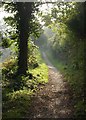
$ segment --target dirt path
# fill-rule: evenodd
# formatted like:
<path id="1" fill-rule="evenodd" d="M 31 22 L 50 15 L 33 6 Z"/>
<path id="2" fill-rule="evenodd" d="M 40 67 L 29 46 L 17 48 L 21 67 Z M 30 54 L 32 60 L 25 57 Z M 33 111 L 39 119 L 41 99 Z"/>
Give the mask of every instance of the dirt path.
<path id="1" fill-rule="evenodd" d="M 44 52 L 43 54 L 43 58 L 45 59 L 47 66 L 48 64 L 49 70 L 49 82 L 42 88 L 40 88 L 39 92 L 36 94 L 32 100 L 32 103 L 30 109 L 30 115 L 28 115 L 28 117 L 35 118 L 69 118 L 73 117 L 73 111 L 72 102 L 71 93 L 68 87 L 68 85 L 63 79 L 63 77 L 61 73 L 54 67 L 53 66 L 47 58 Z"/>

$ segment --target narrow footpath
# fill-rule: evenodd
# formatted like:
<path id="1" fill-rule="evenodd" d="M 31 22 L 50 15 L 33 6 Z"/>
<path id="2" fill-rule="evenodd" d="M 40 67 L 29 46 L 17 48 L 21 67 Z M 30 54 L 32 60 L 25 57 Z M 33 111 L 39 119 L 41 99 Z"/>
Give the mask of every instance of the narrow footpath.
<path id="1" fill-rule="evenodd" d="M 72 118 L 73 116 L 74 110 L 73 112 L 72 97 L 70 88 L 68 84 L 64 79 L 62 75 L 50 62 L 47 57 L 45 53 L 43 51 L 43 58 L 48 66 L 49 70 L 49 81 L 42 89 L 41 86 L 37 93 L 32 99 L 32 101 L 31 105 L 29 109 L 29 115 L 28 113 L 27 117 L 32 118 Z"/>

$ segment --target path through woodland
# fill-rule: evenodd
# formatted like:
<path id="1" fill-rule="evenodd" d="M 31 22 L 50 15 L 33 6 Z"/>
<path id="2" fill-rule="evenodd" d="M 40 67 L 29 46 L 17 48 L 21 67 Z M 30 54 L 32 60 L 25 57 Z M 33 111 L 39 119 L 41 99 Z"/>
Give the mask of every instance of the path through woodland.
<path id="1" fill-rule="evenodd" d="M 74 111 L 73 107 L 72 96 L 70 88 L 68 84 L 64 79 L 62 75 L 50 62 L 47 57 L 45 53 L 43 51 L 43 57 L 45 61 L 48 66 L 49 70 L 49 82 L 45 85 L 42 87 L 40 87 L 36 95 L 32 98 L 32 102 L 30 108 L 29 107 L 29 112 L 27 116 L 27 117 L 34 118 L 72 118 L 73 116 Z"/>

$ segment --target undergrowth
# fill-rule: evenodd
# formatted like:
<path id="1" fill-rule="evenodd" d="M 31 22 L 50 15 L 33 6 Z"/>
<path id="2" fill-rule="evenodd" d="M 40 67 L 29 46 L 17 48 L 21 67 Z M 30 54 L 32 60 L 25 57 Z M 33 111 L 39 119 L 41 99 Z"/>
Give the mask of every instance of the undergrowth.
<path id="1" fill-rule="evenodd" d="M 77 68 L 73 67 L 73 63 L 72 65 L 71 62 L 67 64 L 64 64 L 64 61 L 60 60 L 52 54 L 52 50 L 51 52 L 47 51 L 46 53 L 48 57 L 54 66 L 59 70 L 60 70 L 60 72 L 64 75 L 64 79 L 68 82 L 72 90 L 73 96 L 74 107 L 75 111 L 74 116 L 76 118 L 81 118 L 85 117 L 86 111 L 86 107 L 84 97 L 84 68 L 82 67 L 79 69 L 75 69 Z M 80 58 L 79 61 L 80 63 Z"/>
<path id="2" fill-rule="evenodd" d="M 3 99 L 2 104 L 3 102 L 2 106 L 3 110 L 2 108 L 2 116 L 3 120 L 5 118 L 24 118 L 28 111 L 29 107 L 31 104 L 31 98 L 35 93 L 38 89 L 38 86 L 44 84 L 48 82 L 48 70 L 47 66 L 43 62 L 41 58 L 39 52 L 37 55 L 38 66 L 37 66 L 34 68 L 30 66 L 26 76 L 25 75 L 19 76 L 15 76 L 14 74 L 16 73 L 17 67 L 17 60 L 14 60 L 13 58 L 9 60 L 9 59 L 5 62 L 3 63 L 2 68 L 2 93 Z"/>

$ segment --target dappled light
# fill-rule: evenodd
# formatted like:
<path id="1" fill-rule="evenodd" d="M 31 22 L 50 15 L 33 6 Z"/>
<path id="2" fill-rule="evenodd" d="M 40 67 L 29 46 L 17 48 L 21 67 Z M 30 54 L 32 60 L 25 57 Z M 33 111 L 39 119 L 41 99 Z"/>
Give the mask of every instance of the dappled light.
<path id="1" fill-rule="evenodd" d="M 85 59 L 85 55 L 84 50 L 85 52 L 86 26 L 86 3 L 80 2 L 81 3 L 73 2 L 51 2 L 42 1 L 40 2 L 8 2 L 0 3 L 1 21 L 4 27 L 0 27 L 0 64 L 2 75 L 1 77 L 2 81 L 2 86 L 0 82 L 0 85 L 2 88 L 2 114 L 2 119 L 11 118 L 11 119 L 22 118 L 52 118 L 86 118 L 86 107 L 85 103 L 84 94 L 85 89 L 84 82 L 85 76 L 84 71 L 85 67 L 84 63 Z M 1 87 L 0 88 L 0 94 L 1 92 Z M 1 14 L 4 13 L 4 15 Z M 0 104 L 1 107 L 1 101 Z"/>

